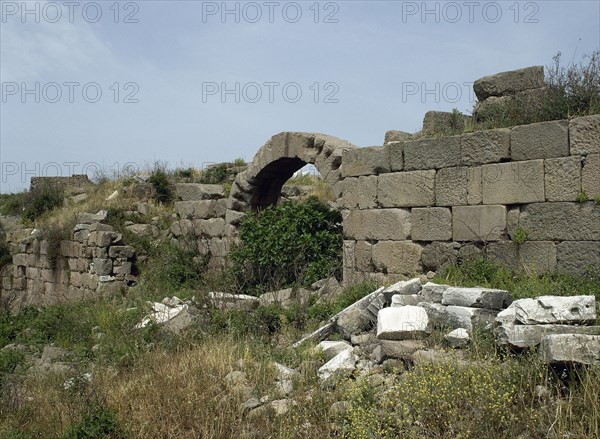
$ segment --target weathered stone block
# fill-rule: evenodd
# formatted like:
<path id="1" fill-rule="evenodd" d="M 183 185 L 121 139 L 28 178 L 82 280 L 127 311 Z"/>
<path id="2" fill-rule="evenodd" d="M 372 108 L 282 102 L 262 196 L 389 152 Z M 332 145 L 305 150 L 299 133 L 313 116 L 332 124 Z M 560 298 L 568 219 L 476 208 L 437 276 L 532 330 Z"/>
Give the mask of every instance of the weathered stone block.
<path id="1" fill-rule="evenodd" d="M 372 271 L 373 267 L 372 260 L 372 244 L 366 241 L 357 241 L 354 250 L 356 269 L 365 272 Z"/>
<path id="2" fill-rule="evenodd" d="M 391 172 L 395 172 L 404 170 L 404 142 L 394 142 L 387 145 L 389 149 L 390 153 L 390 168 Z"/>
<path id="3" fill-rule="evenodd" d="M 178 183 L 176 186 L 176 198 L 185 201 L 199 200 L 216 199 L 225 198 L 225 193 L 223 185 L 191 183 Z"/>
<path id="4" fill-rule="evenodd" d="M 514 301 L 510 309 L 514 309 L 514 315 L 516 322 L 527 325 L 538 324 L 593 324 L 596 320 L 595 297 L 590 295 L 588 296 L 579 295 L 581 296 L 544 296 L 533 298 L 521 299 Z"/>
<path id="5" fill-rule="evenodd" d="M 411 274 L 421 271 L 421 260 L 422 246 L 409 241 L 380 241 L 372 246 L 372 253 L 373 263 L 377 269 L 388 273 L 405 274 Z"/>
<path id="6" fill-rule="evenodd" d="M 109 249 L 109 253 L 108 253 L 110 258 L 123 258 L 128 259 L 133 257 L 135 253 L 135 251 L 133 247 L 129 246 L 111 246 Z"/>
<path id="7" fill-rule="evenodd" d="M 359 240 L 402 240 L 407 239 L 410 235 L 411 226 L 410 221 L 410 212 L 405 209 L 377 209 L 373 210 L 351 210 L 343 220 L 344 237 Z"/>
<path id="8" fill-rule="evenodd" d="M 60 242 L 60 251 L 62 256 L 69 257 L 77 257 L 82 256 L 81 244 L 76 241 L 72 241 L 64 240 Z"/>
<path id="9" fill-rule="evenodd" d="M 347 350 L 352 351 L 353 349 L 352 345 L 346 341 L 340 341 L 324 341 L 320 342 L 317 348 L 321 350 L 323 354 L 325 361 L 329 361 L 338 354 L 343 351 Z"/>
<path id="10" fill-rule="evenodd" d="M 461 144 L 460 137 L 456 136 L 451 137 L 433 138 L 404 142 L 404 169 L 409 171 L 412 170 L 427 170 L 458 166 L 461 166 Z"/>
<path id="11" fill-rule="evenodd" d="M 390 156 L 388 147 L 367 147 L 348 150 L 343 152 L 343 165 L 342 176 L 347 177 L 378 174 L 390 171 Z"/>
<path id="12" fill-rule="evenodd" d="M 201 236 L 220 237 L 224 235 L 225 231 L 225 220 L 222 218 L 214 218 L 206 220 L 194 220 L 194 231 L 197 236 Z"/>
<path id="13" fill-rule="evenodd" d="M 540 345 L 540 350 L 542 354 L 544 361 L 549 364 L 568 364 L 575 363 L 591 365 L 600 365 L 600 335 L 564 334 L 557 334 L 544 337 Z"/>
<path id="14" fill-rule="evenodd" d="M 477 288 L 455 287 L 449 287 L 443 292 L 442 301 L 442 305 L 448 305 L 478 308 L 483 308 L 499 310 L 504 309 L 512 303 L 512 295 L 504 290 L 475 287 Z"/>
<path id="15" fill-rule="evenodd" d="M 436 271 L 441 268 L 443 268 L 456 263 L 458 258 L 458 248 L 461 245 L 457 243 L 433 242 L 431 244 L 424 246 L 422 254 L 422 263 L 425 268 Z"/>
<path id="16" fill-rule="evenodd" d="M 347 178 L 343 180 L 343 189 L 342 208 L 355 209 L 370 209 L 376 207 L 377 201 L 377 186 L 378 180 L 377 176 L 363 176 L 356 178 Z"/>
<path id="17" fill-rule="evenodd" d="M 106 275 L 111 275 L 113 266 L 113 261 L 110 259 L 93 258 L 93 272 L 101 276 Z"/>
<path id="18" fill-rule="evenodd" d="M 441 206 L 451 206 L 473 204 L 480 204 L 482 200 L 482 190 L 481 185 L 482 175 L 482 171 L 481 167 L 456 167 L 440 169 L 436 175 L 436 184 L 435 188 L 436 196 L 436 205 Z"/>
<path id="19" fill-rule="evenodd" d="M 429 111 L 424 115 L 421 133 L 429 137 L 434 137 L 440 135 L 445 135 L 457 131 L 461 131 L 464 127 L 469 117 L 458 112 Z"/>
<path id="20" fill-rule="evenodd" d="M 487 130 L 461 135 L 461 144 L 462 164 L 468 166 L 499 162 L 506 159 L 510 158 L 510 129 L 506 128 Z"/>
<path id="21" fill-rule="evenodd" d="M 580 157 L 569 157 L 549 159 L 545 159 L 545 193 L 547 201 L 576 201 L 578 196 L 581 191 L 581 162 Z"/>
<path id="22" fill-rule="evenodd" d="M 564 120 L 560 120 L 523 125 L 514 127 L 511 132 L 511 155 L 513 160 L 524 160 L 541 159 L 559 157 L 564 157 L 569 155 L 569 150 L 568 121 Z"/>
<path id="23" fill-rule="evenodd" d="M 600 154 L 590 154 L 586 157 L 584 166 L 582 170 L 582 190 L 592 199 L 596 199 L 596 197 L 600 197 Z"/>
<path id="24" fill-rule="evenodd" d="M 491 261 L 495 262 L 508 268 L 519 270 L 523 269 L 538 274 L 542 274 L 555 271 L 557 264 L 557 254 L 556 245 L 550 241 L 527 241 L 521 244 L 517 244 L 511 241 L 500 241 L 489 244 L 486 249 L 486 258 Z"/>
<path id="25" fill-rule="evenodd" d="M 490 309 L 451 305 L 446 307 L 443 316 L 442 326 L 453 328 L 462 328 L 471 331 L 476 324 L 487 324 L 493 322 L 497 313 L 497 310 L 490 310 Z"/>
<path id="26" fill-rule="evenodd" d="M 443 292 L 451 286 L 446 285 L 436 284 L 431 282 L 427 282 L 422 288 L 422 295 L 424 300 L 428 302 L 437 303 L 441 303 L 443 296 Z"/>
<path id="27" fill-rule="evenodd" d="M 88 245 L 95 245 L 99 247 L 106 247 L 110 245 L 117 237 L 117 233 L 110 231 L 95 231 L 90 233 L 88 240 Z"/>
<path id="28" fill-rule="evenodd" d="M 582 117 L 573 119 L 569 122 L 570 154 L 574 155 L 600 154 L 600 114 Z"/>
<path id="29" fill-rule="evenodd" d="M 529 348 L 539 345 L 545 336 L 555 334 L 577 334 L 600 335 L 600 326 L 556 325 L 551 324 L 535 325 L 503 324 L 494 329 L 494 333 L 496 341 L 499 345 L 508 345 L 517 348 Z"/>
<path id="30" fill-rule="evenodd" d="M 444 241 L 452 239 L 452 217 L 450 209 L 441 207 L 431 207 L 429 208 L 415 208 L 411 210 L 411 234 L 412 240 L 419 241 Z"/>
<path id="31" fill-rule="evenodd" d="M 384 145 L 393 142 L 400 142 L 404 141 L 409 140 L 412 138 L 412 134 L 406 132 L 395 130 L 390 130 L 385 133 L 384 144 Z"/>
<path id="32" fill-rule="evenodd" d="M 378 202 L 383 207 L 408 207 L 431 206 L 435 204 L 435 170 L 429 170 L 427 171 L 399 172 L 379 176 L 378 187 Z"/>
<path id="33" fill-rule="evenodd" d="M 597 269 L 600 265 L 600 241 L 565 241 L 557 244 L 557 271 L 567 273 L 585 275 L 587 271 Z"/>
<path id="34" fill-rule="evenodd" d="M 529 240 L 545 240 L 560 241 L 564 240 L 579 241 L 600 241 L 600 206 L 592 202 L 578 203 L 558 202 L 554 203 L 539 203 L 527 205 L 522 208 L 520 215 L 519 222 L 526 232 Z"/>
<path id="35" fill-rule="evenodd" d="M 218 200 L 181 201 L 175 203 L 175 208 L 177 213 L 181 218 L 194 219 L 206 219 L 225 216 L 226 210 L 226 198 Z"/>
<path id="36" fill-rule="evenodd" d="M 401 340 L 422 338 L 425 336 L 429 321 L 426 311 L 422 307 L 414 306 L 403 306 L 405 307 L 387 308 L 382 309 L 378 312 L 377 327 L 377 338 L 381 340 Z"/>
<path id="37" fill-rule="evenodd" d="M 544 75 L 543 66 L 534 66 L 521 69 L 499 73 L 481 78 L 475 81 L 473 87 L 476 95 L 479 100 L 483 100 L 491 96 L 500 96 L 511 95 L 521 91 L 542 87 L 544 84 Z"/>
<path id="38" fill-rule="evenodd" d="M 530 161 L 516 162 L 497 164 L 482 165 L 482 196 L 483 204 L 517 204 L 541 202 L 545 201 L 544 178 L 544 160 L 532 160 Z"/>
<path id="39" fill-rule="evenodd" d="M 452 208 L 453 240 L 458 241 L 496 241 L 501 239 L 506 229 L 506 206 L 458 206 Z"/>

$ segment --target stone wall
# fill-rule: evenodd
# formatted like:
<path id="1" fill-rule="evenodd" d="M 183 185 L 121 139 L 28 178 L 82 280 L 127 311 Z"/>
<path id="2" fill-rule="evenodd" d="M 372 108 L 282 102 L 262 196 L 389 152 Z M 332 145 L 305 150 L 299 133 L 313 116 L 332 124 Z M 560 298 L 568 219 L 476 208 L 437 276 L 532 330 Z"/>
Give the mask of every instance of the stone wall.
<path id="1" fill-rule="evenodd" d="M 68 177 L 59 176 L 51 177 L 31 177 L 30 182 L 30 190 L 34 190 L 43 185 L 48 185 L 54 187 L 59 187 L 65 189 L 80 188 L 84 188 L 93 184 L 89 179 L 87 175 L 79 174 L 75 174 Z"/>
<path id="2" fill-rule="evenodd" d="M 480 254 L 514 268 L 526 268 L 539 273 L 554 271 L 582 273 L 589 266 L 600 268 L 600 115 L 469 133 L 457 136 L 388 142 L 384 147 L 371 147 L 345 151 L 342 158 L 343 194 L 340 207 L 344 210 L 344 278 L 347 283 L 370 276 L 399 275 L 438 269 L 461 258 Z"/>
<path id="3" fill-rule="evenodd" d="M 6 267 L 1 273 L 2 289 L 2 299 L 14 309 L 24 306 L 48 306 L 66 302 L 93 298 L 99 295 L 115 293 L 134 283 L 136 279 L 132 272 L 132 264 L 135 259 L 135 252 L 133 247 L 122 244 L 122 236 L 116 233 L 110 225 L 101 223 L 106 217 L 105 211 L 97 214 L 83 213 L 78 216 L 78 222 L 71 234 L 71 239 L 52 242 L 45 239 L 35 233 L 19 244 L 18 252 L 13 255 L 13 264 Z"/>

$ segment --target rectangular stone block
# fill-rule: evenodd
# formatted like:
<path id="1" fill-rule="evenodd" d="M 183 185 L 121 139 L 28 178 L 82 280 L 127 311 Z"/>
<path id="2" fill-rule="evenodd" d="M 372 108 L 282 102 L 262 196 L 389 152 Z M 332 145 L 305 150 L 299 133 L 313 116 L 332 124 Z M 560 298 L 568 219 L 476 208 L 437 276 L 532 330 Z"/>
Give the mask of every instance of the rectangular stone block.
<path id="1" fill-rule="evenodd" d="M 404 170 L 404 142 L 397 142 L 390 143 L 386 146 L 388 146 L 390 153 L 390 168 L 391 172 L 395 172 Z"/>
<path id="2" fill-rule="evenodd" d="M 405 209 L 376 209 L 372 210 L 351 210 L 343 220 L 343 225 L 344 237 L 359 240 L 404 240 L 409 238 L 411 229 L 410 218 L 410 212 Z"/>
<path id="3" fill-rule="evenodd" d="M 481 179 L 481 167 L 456 167 L 440 169 L 437 173 L 435 189 L 436 193 L 436 205 L 441 206 L 451 206 L 473 204 L 480 204 L 482 200 Z"/>
<path id="4" fill-rule="evenodd" d="M 343 165 L 342 176 L 347 177 L 367 175 L 376 175 L 382 173 L 390 172 L 390 153 L 389 149 L 386 145 L 385 147 L 371 147 L 350 149 L 343 152 Z"/>
<path id="5" fill-rule="evenodd" d="M 377 193 L 379 204 L 383 207 L 410 207 L 431 206 L 435 204 L 435 170 L 429 170 L 427 171 L 399 172 L 379 176 Z"/>
<path id="6" fill-rule="evenodd" d="M 373 263 L 376 269 L 385 273 L 405 274 L 407 275 L 416 273 L 421 271 L 421 259 L 422 247 L 410 241 L 380 241 L 372 246 L 372 253 Z"/>
<path id="7" fill-rule="evenodd" d="M 541 202 L 545 201 L 544 176 L 544 160 L 530 160 L 532 161 L 515 162 L 496 164 L 482 165 L 482 198 L 483 204 L 517 204 Z"/>
<path id="8" fill-rule="evenodd" d="M 461 138 L 458 136 L 451 137 L 422 139 L 414 141 L 408 141 L 404 143 L 404 169 L 409 171 L 412 170 L 421 170 L 438 169 L 448 167 L 461 166 Z"/>
<path id="9" fill-rule="evenodd" d="M 551 121 L 518 126 L 512 128 L 511 135 L 511 156 L 513 160 L 524 160 L 541 159 L 559 157 L 564 157 L 569 155 L 569 123 L 565 120 Z"/>
<path id="10" fill-rule="evenodd" d="M 527 232 L 528 240 L 541 241 L 600 241 L 600 206 L 592 202 L 578 203 L 557 202 L 555 203 L 539 203 L 527 205 L 522 207 L 519 219 L 519 225 Z"/>
<path id="11" fill-rule="evenodd" d="M 600 267 L 600 242 L 586 241 L 565 241 L 557 244 L 557 271 L 567 273 L 585 275 L 589 270 L 594 271 Z"/>
<path id="12" fill-rule="evenodd" d="M 491 243 L 486 248 L 486 259 L 504 266 L 510 269 L 518 270 L 522 270 L 539 275 L 555 271 L 557 264 L 557 252 L 556 245 L 550 241 L 527 241 L 521 244 L 517 244 L 512 241 L 500 241 Z"/>
<path id="13" fill-rule="evenodd" d="M 582 171 L 582 189 L 590 199 L 595 199 L 600 196 L 600 154 L 590 154 L 585 158 L 585 162 Z"/>
<path id="14" fill-rule="evenodd" d="M 177 213 L 181 218 L 192 219 L 206 219 L 220 217 L 224 217 L 226 210 L 226 199 L 225 198 L 218 200 L 208 200 L 186 201 L 180 201 L 175 203 L 175 208 Z"/>
<path id="15" fill-rule="evenodd" d="M 415 208 L 411 210 L 411 239 L 415 241 L 444 241 L 452 239 L 452 215 L 450 209 L 441 207 L 433 207 L 429 208 Z"/>
<path id="16" fill-rule="evenodd" d="M 501 345 L 508 345 L 519 348 L 529 348 L 539 345 L 541 341 L 546 335 L 557 334 L 579 334 L 600 335 L 600 326 L 594 326 L 557 325 L 548 324 L 540 325 L 521 325 L 509 324 L 497 327 L 494 331 L 497 343 Z"/>
<path id="17" fill-rule="evenodd" d="M 458 206 L 452 208 L 452 218 L 453 240 L 458 241 L 496 241 L 501 239 L 506 229 L 506 206 Z"/>
<path id="18" fill-rule="evenodd" d="M 347 178 L 343 180 L 343 187 L 342 208 L 353 209 L 371 209 L 377 206 L 377 186 L 378 180 L 377 176 L 362 176 L 355 178 Z"/>
<path id="19" fill-rule="evenodd" d="M 569 157 L 549 159 L 545 159 L 545 189 L 546 201 L 576 201 L 578 196 L 581 191 L 581 161 L 579 156 Z"/>
<path id="20" fill-rule="evenodd" d="M 571 364 L 575 363 L 591 365 L 600 365 L 600 335 L 566 334 L 555 334 L 545 336 L 542 340 L 540 346 L 540 351 L 545 362 L 549 364 Z"/>
<path id="21" fill-rule="evenodd" d="M 215 199 L 225 198 L 225 193 L 223 185 L 211 184 L 186 183 L 176 183 L 176 195 L 177 199 L 185 201 Z"/>
<path id="22" fill-rule="evenodd" d="M 499 162 L 510 158 L 510 137 L 511 131 L 508 127 L 499 129 L 487 130 L 461 135 L 461 144 L 462 164 L 468 166 Z"/>
<path id="23" fill-rule="evenodd" d="M 574 155 L 600 154 L 600 114 L 588 116 L 572 119 L 569 123 L 570 153 Z"/>
<path id="24" fill-rule="evenodd" d="M 473 288 L 461 287 L 449 287 L 443 292 L 441 304 L 446 305 L 451 305 L 463 307 L 482 308 L 500 310 L 505 308 L 512 303 L 513 299 L 511 294 L 504 290 L 488 288 L 483 288 L 477 287 Z"/>
<path id="25" fill-rule="evenodd" d="M 354 247 L 355 266 L 358 271 L 367 272 L 373 271 L 372 256 L 372 244 L 366 241 L 356 241 L 355 248 Z"/>
<path id="26" fill-rule="evenodd" d="M 355 254 L 355 250 L 356 242 L 351 240 L 343 240 L 343 277 L 345 282 L 347 282 L 349 278 L 348 275 L 357 271 L 356 268 Z"/>
<path id="27" fill-rule="evenodd" d="M 202 236 L 219 237 L 224 235 L 225 231 L 225 220 L 222 218 L 212 218 L 214 219 L 202 220 L 194 220 L 194 231 L 197 236 Z"/>

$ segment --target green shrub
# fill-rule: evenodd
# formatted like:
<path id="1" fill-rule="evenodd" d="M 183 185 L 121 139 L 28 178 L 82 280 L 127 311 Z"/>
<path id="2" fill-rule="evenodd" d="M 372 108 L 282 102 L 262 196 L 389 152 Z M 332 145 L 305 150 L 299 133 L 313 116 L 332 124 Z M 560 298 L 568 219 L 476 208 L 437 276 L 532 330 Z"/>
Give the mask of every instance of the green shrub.
<path id="1" fill-rule="evenodd" d="M 313 197 L 309 197 L 304 203 L 287 202 L 279 206 L 270 206 L 260 212 L 250 212 L 240 224 L 240 244 L 233 247 L 230 255 L 234 274 L 241 289 L 250 294 L 257 294 L 267 289 L 274 289 L 286 287 L 296 283 L 308 285 L 319 279 L 333 275 L 340 276 L 342 251 L 341 218 L 340 212 L 330 208 Z"/>
<path id="2" fill-rule="evenodd" d="M 3 228 L 2 224 L 0 222 L 0 271 L 6 265 L 10 264 L 12 261 L 12 257 L 8 243 L 6 241 L 6 235 Z"/>
<path id="3" fill-rule="evenodd" d="M 46 183 L 38 186 L 27 194 L 25 201 L 25 208 L 23 212 L 23 217 L 32 222 L 45 213 L 63 205 L 64 193 L 63 188 Z"/>
<path id="4" fill-rule="evenodd" d="M 23 192 L 7 194 L 0 194 L 0 214 L 8 216 L 21 216 L 25 209 L 26 200 L 28 196 L 28 192 Z"/>
<path id="5" fill-rule="evenodd" d="M 119 429 L 114 414 L 108 409 L 100 406 L 96 404 L 92 404 L 89 408 L 83 415 L 81 420 L 77 423 L 69 427 L 63 436 L 63 439 L 100 439 L 109 437 L 111 438 L 124 437 L 119 433 Z"/>
<path id="6" fill-rule="evenodd" d="M 222 163 L 203 170 L 202 175 L 200 179 L 201 183 L 210 184 L 220 184 L 226 181 L 228 176 L 227 167 L 226 163 Z"/>
<path id="7" fill-rule="evenodd" d="M 166 167 L 160 164 L 156 164 L 154 169 L 147 181 L 154 187 L 155 199 L 158 203 L 168 203 L 174 200 L 175 194 L 174 186 L 169 176 L 166 171 Z"/>
<path id="8" fill-rule="evenodd" d="M 523 244 L 527 239 L 527 232 L 520 226 L 518 226 L 513 235 L 513 241 L 517 244 Z"/>

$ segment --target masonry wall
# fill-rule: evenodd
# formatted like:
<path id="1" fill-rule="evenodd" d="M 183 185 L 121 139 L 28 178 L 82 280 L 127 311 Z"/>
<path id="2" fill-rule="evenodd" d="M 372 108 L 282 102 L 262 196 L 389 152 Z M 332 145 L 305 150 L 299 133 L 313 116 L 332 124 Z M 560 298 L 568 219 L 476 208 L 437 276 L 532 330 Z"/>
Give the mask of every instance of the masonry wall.
<path id="1" fill-rule="evenodd" d="M 553 271 L 583 273 L 587 267 L 600 268 L 600 114 L 570 120 L 553 121 L 471 133 L 458 136 L 389 142 L 382 147 L 371 147 L 345 151 L 342 159 L 343 193 L 341 203 L 344 219 L 344 281 L 348 283 L 374 276 L 399 275 L 436 270 L 459 259 L 480 255 L 514 268 L 525 268 L 538 273 Z"/>
<path id="2" fill-rule="evenodd" d="M 101 219 L 95 214 L 83 213 L 78 216 L 78 224 L 72 232 L 71 239 L 54 242 L 38 238 L 34 235 L 20 243 L 18 252 L 13 255 L 13 264 L 6 267 L 1 273 L 2 289 L 2 299 L 15 309 L 25 306 L 49 306 L 67 302 L 88 299 L 105 294 L 112 294 L 135 282 L 136 278 L 132 273 L 132 265 L 135 258 L 135 252 L 133 247 L 122 244 L 122 236 L 113 231 L 111 226 L 100 223 Z"/>

